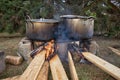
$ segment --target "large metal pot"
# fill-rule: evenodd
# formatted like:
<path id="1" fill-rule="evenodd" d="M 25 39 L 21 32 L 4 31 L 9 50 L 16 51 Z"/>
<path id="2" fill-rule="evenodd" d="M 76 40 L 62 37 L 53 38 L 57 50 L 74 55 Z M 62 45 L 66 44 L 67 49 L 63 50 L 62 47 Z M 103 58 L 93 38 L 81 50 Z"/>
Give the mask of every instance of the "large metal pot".
<path id="1" fill-rule="evenodd" d="M 49 19 L 29 19 L 27 20 L 26 21 L 26 33 L 27 37 L 31 40 L 46 41 L 56 38 L 54 36 L 54 32 L 57 27 L 58 23 L 58 21 L 57 20 Z"/>
<path id="2" fill-rule="evenodd" d="M 74 15 L 63 15 L 61 16 L 63 23 L 64 25 L 65 23 L 66 28 L 67 26 L 68 31 L 67 35 L 68 34 L 67 36 L 71 39 L 79 40 L 82 39 L 87 39 L 92 37 L 93 35 L 94 20 L 94 18 L 93 17 L 89 17 Z"/>

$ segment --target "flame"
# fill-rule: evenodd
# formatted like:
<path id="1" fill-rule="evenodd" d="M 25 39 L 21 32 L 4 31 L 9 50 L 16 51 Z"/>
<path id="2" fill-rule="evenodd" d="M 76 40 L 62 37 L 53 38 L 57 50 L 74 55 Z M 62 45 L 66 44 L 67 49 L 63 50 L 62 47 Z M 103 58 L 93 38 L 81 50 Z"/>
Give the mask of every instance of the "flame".
<path id="1" fill-rule="evenodd" d="M 50 40 L 52 41 L 49 41 L 47 45 L 45 46 L 46 52 L 45 58 L 47 59 L 51 53 L 52 54 L 54 51 L 54 40 Z"/>

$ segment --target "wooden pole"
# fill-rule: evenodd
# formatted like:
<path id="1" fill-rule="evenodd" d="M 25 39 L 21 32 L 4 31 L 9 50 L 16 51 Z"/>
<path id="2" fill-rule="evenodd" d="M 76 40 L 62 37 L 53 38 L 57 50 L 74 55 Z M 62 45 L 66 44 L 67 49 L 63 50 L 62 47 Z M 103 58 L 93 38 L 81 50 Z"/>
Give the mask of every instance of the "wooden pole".
<path id="1" fill-rule="evenodd" d="M 43 51 L 37 54 L 30 64 L 21 76 L 19 80 L 36 80 L 37 76 L 38 76 L 39 72 L 40 71 L 43 64 L 45 60 L 45 55 L 46 51 L 44 49 Z"/>
<path id="2" fill-rule="evenodd" d="M 36 80 L 48 80 L 48 75 L 49 69 L 49 65 L 48 61 L 45 61 L 45 62 L 42 67 L 40 71 Z"/>
<path id="3" fill-rule="evenodd" d="M 91 53 L 87 52 L 83 52 L 82 54 L 83 54 L 85 58 L 94 64 L 98 67 L 100 68 L 115 78 L 115 79 L 120 80 L 120 68 L 119 68 L 115 66 L 100 58 Z"/>
<path id="4" fill-rule="evenodd" d="M 112 47 L 107 47 L 110 49 L 115 53 L 120 56 L 120 50 L 118 50 Z"/>
<path id="5" fill-rule="evenodd" d="M 58 56 L 59 55 L 55 55 L 50 61 L 50 67 L 52 74 L 53 80 L 68 80 L 68 78 L 62 64 Z"/>
<path id="6" fill-rule="evenodd" d="M 72 79 L 73 80 L 79 80 L 77 74 L 74 64 L 73 59 L 72 61 L 72 57 L 69 51 L 68 54 L 68 58 L 70 71 Z"/>

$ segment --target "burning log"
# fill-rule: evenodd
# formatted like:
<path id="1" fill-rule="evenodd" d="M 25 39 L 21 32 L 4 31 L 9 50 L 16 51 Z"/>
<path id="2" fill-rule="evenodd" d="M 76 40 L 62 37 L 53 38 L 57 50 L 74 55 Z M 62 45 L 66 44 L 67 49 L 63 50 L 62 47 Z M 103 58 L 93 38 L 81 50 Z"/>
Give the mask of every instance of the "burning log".
<path id="1" fill-rule="evenodd" d="M 45 61 L 45 62 L 42 67 L 40 71 L 36 80 L 48 80 L 48 75 L 49 65 L 48 61 Z"/>
<path id="2" fill-rule="evenodd" d="M 94 64 L 98 67 L 100 68 L 115 78 L 115 79 L 120 80 L 120 68 L 119 68 L 115 66 L 100 58 L 96 56 L 95 55 L 88 52 L 84 52 L 81 54 L 83 54 L 85 58 Z"/>
<path id="3" fill-rule="evenodd" d="M 115 53 L 120 56 L 120 51 L 112 47 L 107 47 L 110 49 Z"/>
<path id="4" fill-rule="evenodd" d="M 16 56 L 7 55 L 5 58 L 6 63 L 9 63 L 15 65 L 20 65 L 22 63 L 23 59 L 22 57 Z"/>
<path id="5" fill-rule="evenodd" d="M 50 66 L 52 74 L 53 80 L 68 80 L 68 78 L 65 71 L 59 58 L 58 55 L 55 55 L 50 61 Z"/>
<path id="6" fill-rule="evenodd" d="M 51 42 L 47 42 L 49 43 L 45 46 L 46 52 L 45 58 L 48 59 L 51 53 L 52 54 L 54 51 L 54 40 L 49 41 Z"/>
<path id="7" fill-rule="evenodd" d="M 80 63 L 85 63 L 86 61 L 84 57 L 81 52 L 87 51 L 86 50 L 86 48 L 79 48 L 79 46 L 75 43 L 69 44 L 70 47 L 69 50 L 71 53 L 76 52 L 77 54 L 78 57 L 79 55 Z"/>
<path id="8" fill-rule="evenodd" d="M 0 73 L 2 73 L 5 69 L 6 68 L 5 59 L 4 52 L 0 51 Z"/>
<path id="9" fill-rule="evenodd" d="M 28 67 L 21 76 L 19 80 L 36 80 L 38 76 L 39 72 L 40 71 L 45 60 L 45 55 L 46 51 L 44 50 L 40 52 L 38 53 L 40 54 L 37 54 Z"/>
<path id="10" fill-rule="evenodd" d="M 72 79 L 73 80 L 79 80 L 77 74 L 76 70 L 75 69 L 74 63 L 72 59 L 71 53 L 69 51 L 68 54 L 68 59 L 70 71 Z"/>
<path id="11" fill-rule="evenodd" d="M 33 59 L 34 57 L 34 56 L 38 54 L 38 52 L 42 51 L 44 48 L 46 50 L 45 57 L 46 61 L 47 59 L 48 61 L 54 52 L 54 40 L 52 40 L 48 42 L 41 45 L 36 49 L 33 50 L 30 55 Z"/>
<path id="12" fill-rule="evenodd" d="M 39 53 L 39 52 L 43 50 L 43 46 L 42 46 L 38 47 L 38 48 L 33 50 L 32 52 L 31 50 L 30 56 L 33 58 L 35 58 L 33 57 Z"/>

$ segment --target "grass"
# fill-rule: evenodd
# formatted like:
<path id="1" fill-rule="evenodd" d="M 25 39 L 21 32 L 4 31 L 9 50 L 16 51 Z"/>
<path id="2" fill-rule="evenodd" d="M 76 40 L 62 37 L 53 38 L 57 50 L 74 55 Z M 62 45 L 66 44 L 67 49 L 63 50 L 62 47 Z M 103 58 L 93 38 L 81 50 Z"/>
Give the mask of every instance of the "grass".
<path id="1" fill-rule="evenodd" d="M 94 65 L 92 64 L 81 64 L 77 62 L 75 62 L 75 65 L 76 69 L 79 79 L 80 80 L 115 80 L 114 78 L 109 75 L 105 72 L 100 69 Z M 94 40 L 96 40 L 100 47 L 100 54 L 98 56 L 117 66 L 120 67 L 120 60 L 119 56 L 116 55 L 106 47 L 114 45 L 116 45 L 120 44 L 120 41 L 119 40 L 109 39 L 98 38 L 94 38 Z M 19 41 L 23 38 L 21 37 L 17 37 L 12 38 L 0 38 L 0 50 L 5 51 L 5 55 L 16 55 L 16 53 Z M 0 75 L 0 79 L 1 79 L 14 76 L 19 75 L 23 73 L 27 66 L 26 62 L 24 61 L 21 65 L 17 66 L 12 65 L 8 64 L 5 66 L 7 66 L 5 71 L 1 74 Z M 68 65 L 65 64 L 64 67 L 66 71 L 68 76 L 69 76 L 69 79 L 71 79 L 70 76 Z"/>
<path id="2" fill-rule="evenodd" d="M 0 75 L 0 78 L 3 79 L 9 77 L 18 76 L 16 75 L 21 75 L 27 67 L 28 66 L 25 61 L 21 64 L 22 65 L 16 66 L 8 64 L 5 66 L 7 66 L 5 71 Z"/>
<path id="3" fill-rule="evenodd" d="M 75 67 L 76 65 L 76 70 L 78 74 L 79 80 L 105 80 L 107 79 L 112 80 L 116 80 L 114 79 L 109 75 L 107 74 L 103 71 L 92 64 L 76 64 Z"/>
<path id="4" fill-rule="evenodd" d="M 16 52 L 17 54 L 17 49 L 19 41 L 21 40 L 21 37 L 17 37 L 19 38 L 0 38 L 0 50 L 5 52 L 5 55 L 17 55 Z M 24 61 L 21 65 L 17 66 L 12 65 L 10 64 L 6 64 L 6 70 L 1 74 L 0 75 L 0 79 L 1 79 L 14 76 L 17 75 L 19 75 L 23 73 L 27 66 L 26 62 Z"/>

